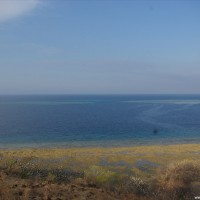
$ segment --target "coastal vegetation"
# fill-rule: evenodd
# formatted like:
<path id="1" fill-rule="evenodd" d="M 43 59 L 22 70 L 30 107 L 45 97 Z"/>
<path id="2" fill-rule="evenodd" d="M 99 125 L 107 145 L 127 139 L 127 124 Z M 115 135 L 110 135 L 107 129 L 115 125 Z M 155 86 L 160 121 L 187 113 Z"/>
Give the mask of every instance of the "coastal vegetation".
<path id="1" fill-rule="evenodd" d="M 10 150 L 8 149 L 0 151 L 0 199 L 5 200 L 24 199 L 22 200 L 31 199 L 82 199 L 129 200 L 129 199 L 142 200 L 151 199 L 166 200 L 170 199 L 175 200 L 186 200 L 193 199 L 200 194 L 200 145 L 196 144 L 180 144 L 182 145 L 146 146 L 123 147 L 117 148 L 83 148 L 53 149 L 26 149 Z"/>

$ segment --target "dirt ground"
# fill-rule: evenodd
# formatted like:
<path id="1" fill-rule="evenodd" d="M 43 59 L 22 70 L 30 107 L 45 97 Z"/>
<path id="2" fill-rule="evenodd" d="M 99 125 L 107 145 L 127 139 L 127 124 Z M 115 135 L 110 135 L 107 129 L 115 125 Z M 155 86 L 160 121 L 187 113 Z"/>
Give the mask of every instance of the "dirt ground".
<path id="1" fill-rule="evenodd" d="M 1 171 L 0 178 L 0 200 L 31 200 L 35 199 L 36 200 L 121 200 L 121 199 L 125 200 L 136 199 L 132 196 L 124 196 L 110 192 L 109 192 L 104 189 L 98 187 L 94 184 L 89 184 L 80 179 L 78 179 L 72 183 L 65 184 L 51 183 L 44 181 L 25 179 L 20 179 L 16 177 L 10 177 L 5 173 Z"/>

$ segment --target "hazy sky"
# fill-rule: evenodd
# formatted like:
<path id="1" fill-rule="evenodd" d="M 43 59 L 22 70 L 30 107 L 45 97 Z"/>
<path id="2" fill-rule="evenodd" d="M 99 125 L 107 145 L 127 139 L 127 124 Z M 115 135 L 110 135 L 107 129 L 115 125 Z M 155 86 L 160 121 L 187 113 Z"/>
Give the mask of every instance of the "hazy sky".
<path id="1" fill-rule="evenodd" d="M 0 0 L 0 94 L 70 94 L 102 94 L 175 93 L 200 93 L 200 1 L 196 0 L 158 0 L 154 1 L 118 0 L 53 0 Z"/>

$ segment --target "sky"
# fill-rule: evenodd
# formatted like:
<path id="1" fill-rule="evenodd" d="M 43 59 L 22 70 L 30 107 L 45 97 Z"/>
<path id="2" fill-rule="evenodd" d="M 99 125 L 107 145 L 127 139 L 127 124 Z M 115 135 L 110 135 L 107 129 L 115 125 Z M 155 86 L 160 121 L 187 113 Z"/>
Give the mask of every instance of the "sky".
<path id="1" fill-rule="evenodd" d="M 132 0 L 9 0 L 0 0 L 0 94 L 200 94 L 200 1 L 196 0 Z"/>

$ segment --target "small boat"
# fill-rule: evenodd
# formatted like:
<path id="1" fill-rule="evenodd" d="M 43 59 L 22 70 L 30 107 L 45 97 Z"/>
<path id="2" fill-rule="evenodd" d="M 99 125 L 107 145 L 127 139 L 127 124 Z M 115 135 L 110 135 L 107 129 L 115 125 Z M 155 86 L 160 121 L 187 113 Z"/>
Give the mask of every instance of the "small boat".
<path id="1" fill-rule="evenodd" d="M 156 129 L 153 130 L 154 135 L 157 135 L 158 134 L 158 130 Z"/>

